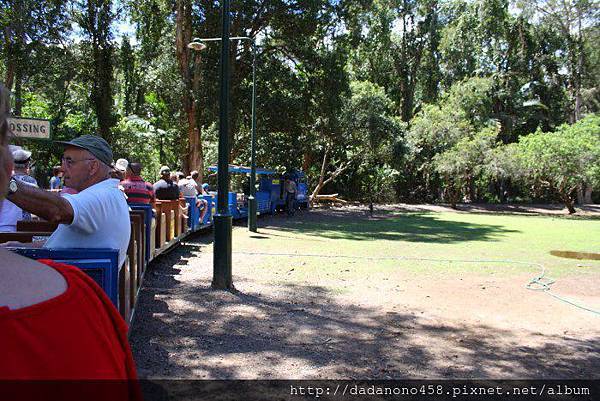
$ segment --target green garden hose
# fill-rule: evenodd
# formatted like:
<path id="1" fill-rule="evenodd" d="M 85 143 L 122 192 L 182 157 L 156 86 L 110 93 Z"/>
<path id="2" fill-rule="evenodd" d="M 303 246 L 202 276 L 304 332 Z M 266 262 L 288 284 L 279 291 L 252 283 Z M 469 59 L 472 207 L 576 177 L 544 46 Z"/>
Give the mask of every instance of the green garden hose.
<path id="1" fill-rule="evenodd" d="M 539 275 L 530 280 L 525 286 L 528 289 L 534 291 L 541 291 L 560 301 L 591 313 L 600 316 L 600 311 L 596 310 L 590 308 L 557 295 L 551 292 L 551 285 L 555 283 L 555 280 L 546 277 L 546 270 L 545 266 L 539 263 L 508 260 L 474 260 L 452 259 L 423 258 L 403 257 L 402 256 L 396 257 L 392 256 L 386 257 L 371 257 L 357 256 L 335 255 L 309 254 L 289 253 L 244 252 L 232 252 L 236 254 L 268 256 L 308 257 L 327 258 L 342 258 L 372 260 L 393 260 L 416 261 L 445 262 L 472 263 L 489 263 L 512 264 L 516 264 L 539 267 L 541 271 Z"/>

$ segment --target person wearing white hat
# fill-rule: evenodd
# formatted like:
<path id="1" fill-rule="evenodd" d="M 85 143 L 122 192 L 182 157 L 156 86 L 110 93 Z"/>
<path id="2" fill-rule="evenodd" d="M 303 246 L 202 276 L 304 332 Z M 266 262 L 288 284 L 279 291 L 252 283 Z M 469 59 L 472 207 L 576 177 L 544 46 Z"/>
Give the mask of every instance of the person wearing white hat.
<path id="1" fill-rule="evenodd" d="M 121 181 L 125 179 L 125 177 L 127 169 L 129 163 L 126 159 L 120 158 L 114 163 L 113 170 L 111 173 L 111 177 L 114 178 L 118 179 Z"/>
<path id="2" fill-rule="evenodd" d="M 14 168 L 13 173 L 13 177 L 17 180 L 27 185 L 38 186 L 36 179 L 30 176 L 29 171 L 31 160 L 31 152 L 20 147 L 11 145 L 9 148 L 12 154 Z M 16 232 L 17 221 L 22 220 L 30 220 L 32 215 L 5 198 L 0 204 L 0 232 Z"/>
<path id="3" fill-rule="evenodd" d="M 128 162 L 126 159 L 121 158 L 117 160 L 115 164 L 115 168 L 121 172 L 125 173 L 127 169 L 129 163 Z"/>
<path id="4" fill-rule="evenodd" d="M 14 172 L 13 177 L 23 182 L 37 186 L 38 186 L 37 180 L 29 175 L 30 174 L 31 158 L 32 153 L 31 152 L 19 147 L 15 147 L 16 149 L 12 152 L 13 158 L 14 168 Z"/>

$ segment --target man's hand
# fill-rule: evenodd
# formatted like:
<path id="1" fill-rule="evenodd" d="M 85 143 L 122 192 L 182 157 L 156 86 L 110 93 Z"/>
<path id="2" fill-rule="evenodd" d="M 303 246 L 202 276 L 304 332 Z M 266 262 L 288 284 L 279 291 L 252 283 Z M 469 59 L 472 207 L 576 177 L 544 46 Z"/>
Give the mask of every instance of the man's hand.
<path id="1" fill-rule="evenodd" d="M 15 247 L 28 247 L 32 244 L 30 243 L 24 243 L 17 241 L 7 241 L 9 242 L 2 243 L 1 242 L 0 247 L 6 247 L 4 248 Z"/>
<path id="2" fill-rule="evenodd" d="M 23 247 L 30 248 L 42 248 L 46 241 L 42 240 L 43 241 L 36 241 L 27 243 L 16 241 L 9 241 L 4 243 L 0 243 L 0 247 L 7 248 Z"/>
<path id="3" fill-rule="evenodd" d="M 71 224 L 74 217 L 74 212 L 70 203 L 62 197 L 54 193 L 21 183 L 17 180 L 18 189 L 15 193 L 6 195 L 9 200 L 24 210 L 41 217 L 48 221 L 63 224 Z"/>

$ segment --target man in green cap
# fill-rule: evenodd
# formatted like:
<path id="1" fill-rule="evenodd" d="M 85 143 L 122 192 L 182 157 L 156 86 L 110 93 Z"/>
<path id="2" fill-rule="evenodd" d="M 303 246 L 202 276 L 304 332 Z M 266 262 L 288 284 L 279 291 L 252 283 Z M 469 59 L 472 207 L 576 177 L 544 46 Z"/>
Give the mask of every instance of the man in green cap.
<path id="1" fill-rule="evenodd" d="M 11 178 L 7 198 L 21 208 L 49 221 L 59 223 L 59 227 L 44 244 L 44 248 L 106 248 L 119 249 L 119 264 L 124 263 L 130 236 L 130 223 L 128 207 L 124 196 L 118 187 L 119 180 L 109 178 L 113 154 L 108 143 L 97 135 L 84 135 L 67 142 L 57 142 L 65 147 L 62 159 L 65 186 L 75 189 L 79 193 L 60 196 L 53 193 L 24 185 Z"/>

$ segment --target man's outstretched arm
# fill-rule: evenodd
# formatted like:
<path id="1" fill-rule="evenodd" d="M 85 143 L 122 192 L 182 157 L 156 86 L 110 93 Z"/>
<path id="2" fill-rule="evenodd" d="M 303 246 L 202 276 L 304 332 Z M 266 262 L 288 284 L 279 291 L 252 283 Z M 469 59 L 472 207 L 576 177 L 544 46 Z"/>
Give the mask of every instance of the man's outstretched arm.
<path id="1" fill-rule="evenodd" d="M 17 180 L 17 185 L 18 189 L 15 193 L 6 195 L 8 199 L 19 207 L 50 222 L 62 224 L 70 224 L 73 222 L 74 214 L 71 204 L 66 200 L 57 194 L 50 192 L 31 186 L 22 183 Z"/>

